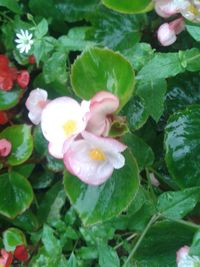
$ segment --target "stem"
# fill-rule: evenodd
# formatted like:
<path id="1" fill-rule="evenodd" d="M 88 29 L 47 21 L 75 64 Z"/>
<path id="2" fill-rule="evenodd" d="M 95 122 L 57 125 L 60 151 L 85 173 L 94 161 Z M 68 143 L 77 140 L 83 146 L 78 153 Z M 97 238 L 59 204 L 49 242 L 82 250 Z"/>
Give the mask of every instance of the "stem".
<path id="1" fill-rule="evenodd" d="M 146 167 L 145 172 L 146 170 L 146 175 L 148 182 L 148 184 L 150 191 L 154 204 L 156 204 L 157 200 L 156 201 L 156 196 L 153 189 L 150 177 L 148 169 Z"/>
<path id="2" fill-rule="evenodd" d="M 164 218 L 174 222 L 181 223 L 179 224 L 185 225 L 191 227 L 195 229 L 199 229 L 198 230 L 200 229 L 200 225 L 195 224 L 191 222 L 182 220 L 183 219 L 177 219 L 165 218 L 164 216 Z"/>
<path id="3" fill-rule="evenodd" d="M 131 235 L 124 240 L 114 247 L 115 251 L 116 250 L 123 245 L 125 241 L 129 241 L 138 235 L 139 234 L 135 233 Z"/>
<path id="4" fill-rule="evenodd" d="M 132 250 L 123 266 L 123 267 L 127 267 L 126 266 L 134 255 L 140 245 L 142 241 L 149 229 L 156 220 L 158 219 L 159 215 L 155 214 L 155 216 L 154 214 L 147 225 L 139 238 L 136 243 Z"/>

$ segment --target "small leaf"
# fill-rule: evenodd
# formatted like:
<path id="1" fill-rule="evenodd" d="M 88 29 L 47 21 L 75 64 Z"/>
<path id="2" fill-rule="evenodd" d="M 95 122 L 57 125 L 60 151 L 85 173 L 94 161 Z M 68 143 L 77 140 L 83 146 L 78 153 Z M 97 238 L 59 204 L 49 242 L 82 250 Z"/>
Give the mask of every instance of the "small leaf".
<path id="1" fill-rule="evenodd" d="M 30 184 L 25 177 L 24 177 L 17 173 L 13 172 L 10 172 L 6 174 L 2 174 L 0 177 L 0 213 L 5 216 L 9 218 L 13 218 L 17 216 L 19 214 L 25 211 L 30 205 L 33 199 L 33 193 L 32 188 Z"/>
<path id="2" fill-rule="evenodd" d="M 23 124 L 25 125 L 17 125 L 11 126 L 7 128 L 0 133 L 0 138 L 5 138 L 10 141 L 12 145 L 12 149 L 10 154 L 6 159 L 8 164 L 12 165 L 13 166 L 18 165 L 22 163 L 28 159 L 31 156 L 33 148 L 33 139 L 31 133 L 31 127 L 27 125 Z"/>
<path id="3" fill-rule="evenodd" d="M 190 35 L 198 42 L 200 42 L 200 25 L 196 23 L 193 23 L 189 21 L 186 21 L 186 28 Z"/>
<path id="4" fill-rule="evenodd" d="M 55 258 L 59 256 L 60 255 L 62 251 L 60 242 L 59 240 L 55 238 L 53 229 L 47 225 L 44 225 L 42 236 L 42 241 L 44 245 L 45 249 L 49 256 L 54 256 Z"/>
<path id="5" fill-rule="evenodd" d="M 40 23 L 36 26 L 35 32 L 35 36 L 37 39 L 41 39 L 48 31 L 48 23 L 46 19 L 42 19 Z"/>
<path id="6" fill-rule="evenodd" d="M 182 191 L 172 192 L 166 192 L 160 195 L 158 199 L 157 208 L 159 212 L 167 218 L 172 219 L 180 219 L 182 218 L 192 210 L 196 205 L 200 198 L 199 187 L 195 187 L 195 188 L 186 189 Z"/>
<path id="7" fill-rule="evenodd" d="M 0 6 L 1 6 L 5 7 L 14 12 L 18 14 L 22 13 L 21 12 L 21 9 L 19 5 L 17 0 L 0 0 Z"/>
<path id="8" fill-rule="evenodd" d="M 190 246 L 189 254 L 191 255 L 200 257 L 200 230 L 198 230 L 194 236 L 191 247 Z"/>
<path id="9" fill-rule="evenodd" d="M 25 245 L 26 247 L 26 238 L 23 232 L 20 230 L 16 228 L 10 228 L 3 232 L 3 240 L 4 246 L 7 251 L 14 251 L 17 246 L 20 245 Z"/>
<path id="10" fill-rule="evenodd" d="M 22 90 L 20 89 L 14 89 L 10 91 L 6 91 L 0 90 L 0 110 L 7 110 L 15 106 L 19 101 L 20 97 L 22 93 Z"/>
<path id="11" fill-rule="evenodd" d="M 134 72 L 129 62 L 124 59 L 120 54 L 108 49 L 90 48 L 77 58 L 75 62 L 72 67 L 71 78 L 73 89 L 77 95 L 84 99 L 89 100 L 96 93 L 101 90 L 106 90 L 111 92 L 119 97 L 120 103 L 120 109 L 129 100 L 132 95 L 134 87 Z"/>
<path id="12" fill-rule="evenodd" d="M 99 266 L 102 267 L 108 266 L 111 267 L 120 267 L 120 261 L 118 256 L 115 250 L 111 248 L 112 247 L 106 245 L 102 243 L 101 242 L 98 246 L 99 258 Z"/>

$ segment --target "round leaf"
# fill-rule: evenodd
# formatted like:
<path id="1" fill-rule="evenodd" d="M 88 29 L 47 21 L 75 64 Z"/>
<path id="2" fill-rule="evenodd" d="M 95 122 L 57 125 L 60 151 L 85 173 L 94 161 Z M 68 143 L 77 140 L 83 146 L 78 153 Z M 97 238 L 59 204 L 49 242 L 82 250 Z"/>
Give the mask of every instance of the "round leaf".
<path id="1" fill-rule="evenodd" d="M 93 186 L 87 185 L 82 182 L 74 176 L 66 172 L 64 176 L 64 183 L 66 192 L 71 202 L 74 206 L 82 220 L 85 225 L 89 225 L 104 221 L 116 216 L 122 212 L 131 202 L 134 198 L 139 188 L 139 179 L 138 168 L 135 160 L 132 155 L 128 151 L 125 154 L 126 161 L 125 166 L 121 169 L 115 170 L 111 178 L 108 179 L 107 182 L 99 186 Z"/>
<path id="2" fill-rule="evenodd" d="M 13 172 L 9 172 L 0 176 L 0 214 L 1 214 L 9 218 L 13 218 L 27 209 L 30 205 L 33 199 L 33 193 L 32 188 L 30 184 L 25 177 L 24 177 L 17 173 Z"/>
<path id="3" fill-rule="evenodd" d="M 7 157 L 7 163 L 13 166 L 18 165 L 22 163 L 28 159 L 32 153 L 33 147 L 33 140 L 31 134 L 31 127 L 27 125 L 15 125 L 5 129 L 5 130 L 0 133 L 0 138 L 5 138 L 11 142 L 12 146 L 11 154 Z"/>
<path id="4" fill-rule="evenodd" d="M 102 3 L 107 6 L 107 7 L 119 12 L 126 13 L 144 13 L 151 10 L 153 7 L 153 5 L 152 0 L 133 1 L 127 0 L 119 1 L 117 0 L 102 0 Z"/>
<path id="5" fill-rule="evenodd" d="M 72 68 L 71 78 L 73 89 L 77 95 L 84 99 L 88 100 L 93 97 L 95 93 L 102 90 L 106 90 L 111 92 L 119 97 L 120 103 L 120 107 L 124 106 L 131 96 L 132 96 L 135 82 L 134 79 L 135 75 L 133 70 L 129 62 L 118 53 L 113 52 L 112 50 L 106 49 L 95 48 L 91 48 L 86 51 L 79 57 L 77 59 L 73 65 Z"/>
<path id="6" fill-rule="evenodd" d="M 4 246 L 7 251 L 14 251 L 16 247 L 16 246 L 21 245 L 26 245 L 26 238 L 23 232 L 20 230 L 16 228 L 8 228 L 3 234 L 3 240 Z"/>
<path id="7" fill-rule="evenodd" d="M 7 110 L 15 106 L 18 102 L 21 94 L 21 90 L 17 89 L 15 89 L 11 91 L 6 91 L 0 90 L 0 110 Z"/>
<path id="8" fill-rule="evenodd" d="M 199 136 L 200 122 L 200 106 L 194 105 L 183 111 L 176 113 L 169 118 L 168 124 L 166 128 L 165 140 L 166 158 L 166 162 L 170 173 L 177 183 L 182 187 L 189 187 L 193 186 L 200 185 L 200 140 Z"/>

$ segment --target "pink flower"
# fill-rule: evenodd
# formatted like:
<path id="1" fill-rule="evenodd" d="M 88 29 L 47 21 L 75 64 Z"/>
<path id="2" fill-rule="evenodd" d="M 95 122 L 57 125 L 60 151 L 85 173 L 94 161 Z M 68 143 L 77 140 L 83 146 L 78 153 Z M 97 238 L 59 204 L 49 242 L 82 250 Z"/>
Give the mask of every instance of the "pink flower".
<path id="1" fill-rule="evenodd" d="M 10 142 L 6 139 L 1 139 L 0 142 L 0 157 L 6 157 L 10 154 L 12 146 Z"/>
<path id="2" fill-rule="evenodd" d="M 189 249 L 191 249 L 187 246 L 184 246 L 178 250 L 176 254 L 177 254 L 176 260 L 177 262 L 177 267 L 191 267 L 200 266 L 200 258 L 197 256 L 190 256 L 189 253 Z"/>
<path id="3" fill-rule="evenodd" d="M 108 135 L 108 133 L 110 129 L 111 120 L 110 115 L 116 111 L 119 106 L 119 100 L 116 96 L 109 92 L 105 91 L 100 91 L 93 97 L 92 98 L 90 102 L 90 113 L 88 117 L 88 121 L 86 130 L 93 133 L 97 135 L 104 135 L 104 136 Z"/>
<path id="4" fill-rule="evenodd" d="M 184 30 L 184 22 L 183 18 L 179 18 L 169 23 L 165 23 L 160 26 L 157 33 L 158 37 L 158 38 L 160 42 L 163 46 L 168 46 L 172 44 L 176 41 L 177 37 L 175 36 L 177 35 Z"/>
<path id="5" fill-rule="evenodd" d="M 176 3 L 174 2 L 176 1 L 170 0 L 155 0 L 155 10 L 158 15 L 165 18 L 169 17 L 179 12 L 179 10 Z"/>
<path id="6" fill-rule="evenodd" d="M 42 113 L 41 120 L 41 126 L 44 137 L 49 141 L 49 151 L 51 155 L 57 158 L 63 158 L 63 145 L 65 141 L 75 137 L 85 129 L 87 121 L 85 116 L 88 110 L 85 100 L 82 105 L 73 99 L 69 97 L 60 97 L 54 100 L 53 100 L 46 105 Z"/>
<path id="7" fill-rule="evenodd" d="M 7 252 L 5 249 L 1 249 L 1 253 L 2 257 L 0 257 L 0 267 L 10 267 L 13 260 L 13 257 L 11 252 Z"/>
<path id="8" fill-rule="evenodd" d="M 189 247 L 188 246 L 184 246 L 182 247 L 178 250 L 176 254 L 176 258 L 177 264 L 184 258 L 188 255 L 189 251 Z"/>
<path id="9" fill-rule="evenodd" d="M 74 141 L 69 146 L 68 142 L 64 147 L 64 164 L 68 171 L 79 178 L 84 182 L 88 184 L 95 185 L 99 185 L 105 182 L 112 174 L 114 169 L 119 169 L 123 167 L 125 163 L 125 157 L 120 153 L 127 149 L 125 145 L 114 139 L 106 137 L 100 137 L 96 136 L 91 133 L 85 131 L 82 134 L 83 139 Z"/>
<path id="10" fill-rule="evenodd" d="M 29 111 L 28 116 L 32 123 L 33 123 L 36 125 L 40 123 L 41 117 L 42 112 L 44 108 L 48 102 L 47 98 L 48 96 L 47 92 L 45 90 L 37 88 L 37 89 L 32 90 L 27 99 L 25 104 L 27 108 Z"/>

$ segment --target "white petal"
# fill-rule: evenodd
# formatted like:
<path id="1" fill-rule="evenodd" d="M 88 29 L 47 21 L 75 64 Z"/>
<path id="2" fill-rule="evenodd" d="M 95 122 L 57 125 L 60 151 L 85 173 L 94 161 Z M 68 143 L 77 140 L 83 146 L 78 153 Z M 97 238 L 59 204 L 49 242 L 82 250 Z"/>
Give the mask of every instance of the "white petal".
<path id="1" fill-rule="evenodd" d="M 63 151 L 62 153 L 63 149 L 63 143 L 58 142 L 56 143 L 49 143 L 48 148 L 50 154 L 54 157 L 58 159 L 62 159 L 63 157 Z"/>
<path id="2" fill-rule="evenodd" d="M 125 164 L 125 159 L 123 155 L 119 153 L 111 153 L 106 155 L 108 156 L 110 162 L 115 169 L 119 169 L 123 167 Z"/>

